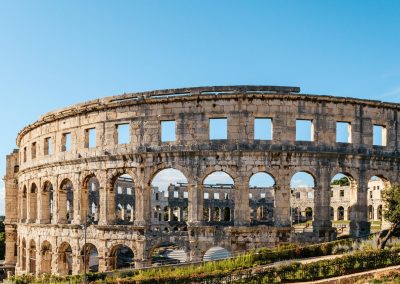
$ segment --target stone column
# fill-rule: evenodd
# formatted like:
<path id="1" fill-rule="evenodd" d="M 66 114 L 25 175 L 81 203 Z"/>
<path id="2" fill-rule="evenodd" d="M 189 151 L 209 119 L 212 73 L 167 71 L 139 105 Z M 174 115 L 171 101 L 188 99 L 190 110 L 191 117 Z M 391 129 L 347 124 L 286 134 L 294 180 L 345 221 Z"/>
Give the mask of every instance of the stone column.
<path id="1" fill-rule="evenodd" d="M 151 221 L 151 209 L 150 194 L 151 190 L 149 185 L 135 185 L 135 197 L 136 195 L 135 204 L 135 209 L 136 207 L 135 215 L 136 213 L 135 224 L 137 226 L 143 226 L 150 225 Z"/>
<path id="2" fill-rule="evenodd" d="M 57 275 L 59 275 L 59 262 L 58 264 L 59 258 L 59 254 L 55 252 L 57 249 L 52 247 L 53 252 L 52 253 L 51 268 L 51 273 Z"/>
<path id="3" fill-rule="evenodd" d="M 250 218 L 249 195 L 249 188 L 248 184 L 246 184 L 241 180 L 235 184 L 235 188 L 234 217 L 234 225 L 237 226 L 245 226 L 250 224 Z"/>
<path id="4" fill-rule="evenodd" d="M 72 273 L 73 275 L 80 274 L 81 272 L 81 268 L 83 271 L 83 264 L 83 260 L 79 250 L 77 252 L 76 250 L 72 252 Z"/>
<path id="5" fill-rule="evenodd" d="M 188 184 L 188 224 L 191 226 L 197 226 L 202 224 L 203 218 L 203 194 L 202 185 L 198 183 L 190 183 L 192 184 Z"/>
<path id="6" fill-rule="evenodd" d="M 366 236 L 370 234 L 370 222 L 368 222 L 368 180 L 366 177 L 365 171 L 361 170 L 360 171 L 359 179 L 357 180 L 358 184 L 358 188 L 352 188 L 351 198 L 352 197 L 350 202 L 351 206 L 350 223 L 350 234 L 354 237 Z"/>
<path id="7" fill-rule="evenodd" d="M 83 205 L 82 203 L 81 205 L 82 199 L 82 191 L 84 190 L 81 183 L 78 178 L 76 178 L 73 183 L 74 184 L 73 191 L 73 219 L 71 223 L 74 224 L 80 224 L 86 220 L 86 216 L 81 216 L 81 209 Z"/>
<path id="8" fill-rule="evenodd" d="M 108 210 L 113 212 L 112 208 L 108 208 L 108 204 L 109 204 L 108 200 L 109 196 L 107 185 L 107 180 L 106 173 L 104 172 L 98 177 L 99 185 L 99 200 L 98 209 L 99 215 L 98 224 L 101 225 L 107 225 L 108 221 L 107 214 Z"/>
<path id="9" fill-rule="evenodd" d="M 40 275 L 41 274 L 42 266 L 42 260 L 41 247 L 41 243 L 39 240 L 38 243 L 36 245 L 36 260 L 35 262 L 36 266 L 36 270 L 35 268 L 36 275 Z"/>
<path id="10" fill-rule="evenodd" d="M 316 181 L 316 188 L 314 188 L 314 205 L 313 216 L 313 230 L 320 238 L 324 238 L 325 241 L 329 241 L 335 237 L 330 235 L 333 233 L 332 224 L 330 217 L 330 173 L 328 169 L 324 168 L 320 168 L 319 180 Z"/>
<path id="11" fill-rule="evenodd" d="M 275 205 L 274 212 L 275 222 L 275 226 L 280 227 L 284 227 L 291 226 L 290 207 L 290 202 L 291 202 L 290 198 L 291 194 L 290 185 L 290 179 L 287 174 L 283 174 L 276 178 L 275 193 Z"/>
<path id="12" fill-rule="evenodd" d="M 5 264 L 10 265 L 15 265 L 17 261 L 17 257 L 15 255 L 15 245 L 17 242 L 17 234 L 16 225 L 6 224 L 5 227 Z"/>

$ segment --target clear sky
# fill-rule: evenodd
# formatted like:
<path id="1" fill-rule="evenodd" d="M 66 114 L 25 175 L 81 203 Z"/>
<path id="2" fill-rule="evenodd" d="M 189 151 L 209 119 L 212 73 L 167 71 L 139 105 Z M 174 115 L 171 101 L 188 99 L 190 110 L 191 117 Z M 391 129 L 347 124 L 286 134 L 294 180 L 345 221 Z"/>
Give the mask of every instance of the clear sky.
<path id="1" fill-rule="evenodd" d="M 2 0 L 0 4 L 0 120 L 1 126 L 0 157 L 5 157 L 15 146 L 15 136 L 22 127 L 34 121 L 45 112 L 90 99 L 135 91 L 192 86 L 242 84 L 258 84 L 300 86 L 303 93 L 308 93 L 355 97 L 400 102 L 400 1 L 351 1 L 347 0 L 325 1 L 238 1 L 232 0 L 206 1 L 34 1 Z M 0 176 L 5 174 L 5 158 L 0 165 Z M 0 205 L 0 215 L 4 209 Z"/>

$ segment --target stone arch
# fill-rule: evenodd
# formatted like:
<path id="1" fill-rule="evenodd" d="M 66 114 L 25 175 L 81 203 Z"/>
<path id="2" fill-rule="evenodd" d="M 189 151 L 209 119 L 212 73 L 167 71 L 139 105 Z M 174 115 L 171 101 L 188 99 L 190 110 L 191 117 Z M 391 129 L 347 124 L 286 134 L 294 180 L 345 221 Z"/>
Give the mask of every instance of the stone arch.
<path id="1" fill-rule="evenodd" d="M 168 222 L 168 227 L 169 226 L 179 227 L 186 226 L 186 221 L 183 220 L 183 208 L 188 206 L 188 198 L 183 196 L 188 193 L 188 179 L 183 172 L 176 168 L 164 168 L 157 171 L 155 175 L 152 175 L 152 179 L 150 183 L 151 187 L 150 193 L 151 223 L 159 225 L 167 225 L 165 222 Z M 164 218 L 159 219 L 159 214 L 162 208 L 164 208 Z M 168 211 L 165 211 L 166 207 Z"/>
<path id="2" fill-rule="evenodd" d="M 30 187 L 29 194 L 29 222 L 36 222 L 37 216 L 37 211 L 38 189 L 37 184 L 33 182 Z"/>
<path id="3" fill-rule="evenodd" d="M 340 221 L 348 221 L 352 219 L 354 220 L 354 215 L 352 218 L 352 214 L 350 208 L 354 207 L 357 201 L 357 195 L 359 184 L 358 178 L 358 174 L 351 169 L 337 169 L 338 171 L 331 172 L 330 187 L 331 190 L 330 205 L 337 209 L 336 215 L 336 219 Z"/>
<path id="4" fill-rule="evenodd" d="M 203 173 L 201 174 L 201 178 L 199 179 L 202 185 L 203 183 L 204 185 L 204 180 L 212 174 L 216 172 L 223 172 L 230 176 L 234 183 L 235 185 L 238 181 L 238 179 L 239 177 L 237 172 L 231 169 L 231 167 L 225 166 L 215 165 L 217 166 L 211 166 L 207 167 Z"/>
<path id="5" fill-rule="evenodd" d="M 152 182 L 157 175 L 161 172 L 165 170 L 172 169 L 179 171 L 183 174 L 188 182 L 191 178 L 192 180 L 192 175 L 188 168 L 177 163 L 167 164 L 161 163 L 163 164 L 159 164 L 152 167 L 149 176 L 146 180 L 147 180 L 146 185 L 150 187 Z"/>
<path id="6" fill-rule="evenodd" d="M 86 243 L 86 244 L 87 245 L 82 248 L 80 253 L 81 259 L 80 271 L 83 272 L 84 270 L 84 266 L 86 266 L 86 271 L 89 272 L 98 272 L 99 270 L 99 253 L 97 248 L 94 244 L 90 243 Z"/>
<path id="7" fill-rule="evenodd" d="M 82 180 L 81 185 L 81 201 L 80 212 L 81 222 L 86 222 L 88 219 L 91 220 L 91 223 L 97 224 L 99 219 L 100 207 L 100 183 L 96 175 L 92 172 L 93 173 L 86 174 Z M 91 207 L 94 203 L 94 208 Z"/>
<path id="8" fill-rule="evenodd" d="M 208 174 L 203 180 L 203 220 L 212 224 L 217 223 L 220 225 L 228 226 L 232 225 L 234 221 L 235 199 L 236 192 L 235 181 L 233 177 L 229 173 L 222 171 L 214 171 Z M 220 221 L 216 222 L 214 216 L 216 206 L 220 209 Z"/>
<path id="9" fill-rule="evenodd" d="M 36 244 L 34 240 L 32 239 L 29 244 L 29 270 L 28 272 L 35 275 L 36 273 Z"/>
<path id="10" fill-rule="evenodd" d="M 72 250 L 71 245 L 67 242 L 62 242 L 58 248 L 58 273 L 61 275 L 72 275 Z"/>
<path id="11" fill-rule="evenodd" d="M 52 182 L 48 181 L 44 181 L 42 188 L 41 201 L 40 211 L 41 209 L 41 217 L 42 215 L 41 222 L 49 224 L 51 222 L 53 214 L 53 205 L 54 207 L 53 199 L 54 195 Z"/>
<path id="12" fill-rule="evenodd" d="M 373 205 L 368 205 L 368 219 L 370 220 L 374 220 L 374 209 Z"/>
<path id="13" fill-rule="evenodd" d="M 150 249 L 148 254 L 148 258 L 152 259 L 152 263 L 169 264 L 174 264 L 186 262 L 189 260 L 189 253 L 186 247 L 173 242 L 167 241 L 159 241 L 154 244 Z"/>
<path id="14" fill-rule="evenodd" d="M 62 223 L 72 223 L 73 218 L 74 206 L 74 188 L 73 184 L 71 180 L 67 178 L 64 178 L 60 184 L 58 195 L 58 202 L 59 218 L 59 222 Z"/>
<path id="15" fill-rule="evenodd" d="M 264 223 L 268 224 L 273 225 L 273 215 L 275 204 L 275 189 L 276 181 L 274 177 L 269 172 L 265 171 L 254 172 L 248 179 L 249 191 L 249 206 L 251 211 L 250 218 L 251 222 L 256 224 L 260 223 Z"/>
<path id="16" fill-rule="evenodd" d="M 48 241 L 44 241 L 41 246 L 41 260 L 40 267 L 41 265 L 40 272 L 42 274 L 51 274 L 52 254 L 52 246 L 50 242 Z"/>
<path id="17" fill-rule="evenodd" d="M 337 209 L 337 220 L 344 220 L 345 218 L 345 210 L 343 206 L 339 206 Z"/>
<path id="18" fill-rule="evenodd" d="M 290 200 L 290 211 L 292 223 L 308 222 L 307 221 L 313 220 L 313 216 L 315 200 L 315 193 L 317 186 L 316 174 L 309 170 L 305 169 L 302 169 L 297 171 L 292 171 L 290 182 L 290 191 L 291 195 Z M 300 208 L 297 210 L 292 210 L 295 208 Z"/>
<path id="19" fill-rule="evenodd" d="M 127 173 L 122 173 L 122 171 L 117 174 L 118 175 L 113 177 L 114 182 L 113 187 L 112 193 L 109 199 L 109 204 L 113 206 L 110 211 L 114 212 L 114 216 L 112 217 L 116 222 L 118 224 L 123 224 L 127 225 L 133 223 L 135 219 L 136 197 L 134 177 Z"/>
<path id="20" fill-rule="evenodd" d="M 130 268 L 134 268 L 134 256 L 136 255 L 133 249 L 128 246 L 124 244 L 119 243 L 112 246 L 110 250 L 109 258 L 110 262 L 109 264 L 112 269 Z"/>
<path id="21" fill-rule="evenodd" d="M 206 250 L 203 256 L 203 261 L 213 261 L 217 260 L 224 259 L 231 257 L 231 253 L 226 248 L 219 246 L 212 246 Z"/>

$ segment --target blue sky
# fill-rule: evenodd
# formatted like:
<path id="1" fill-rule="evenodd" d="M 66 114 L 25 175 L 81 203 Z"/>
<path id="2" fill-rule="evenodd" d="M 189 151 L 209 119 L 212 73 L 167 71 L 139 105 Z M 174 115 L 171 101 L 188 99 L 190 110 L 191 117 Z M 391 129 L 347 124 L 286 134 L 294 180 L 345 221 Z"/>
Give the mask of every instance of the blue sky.
<path id="1" fill-rule="evenodd" d="M 222 1 L 5 1 L 0 1 L 0 118 L 2 138 L 0 142 L 0 157 L 5 157 L 15 146 L 16 133 L 24 126 L 32 122 L 45 112 L 90 99 L 134 91 L 205 85 L 256 84 L 300 86 L 303 93 L 308 93 L 355 97 L 400 102 L 400 34 L 400 1 L 351 1 L 347 0 L 325 1 Z M 0 165 L 0 176 L 5 174 L 5 159 Z"/>

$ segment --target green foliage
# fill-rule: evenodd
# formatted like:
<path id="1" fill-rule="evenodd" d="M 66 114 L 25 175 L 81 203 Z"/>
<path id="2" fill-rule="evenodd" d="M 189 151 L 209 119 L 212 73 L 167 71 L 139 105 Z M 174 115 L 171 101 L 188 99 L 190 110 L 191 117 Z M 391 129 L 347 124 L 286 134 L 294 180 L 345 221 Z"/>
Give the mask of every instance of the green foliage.
<path id="1" fill-rule="evenodd" d="M 348 186 L 350 185 L 350 183 L 347 177 L 343 176 L 345 177 L 343 177 L 339 179 L 337 179 L 333 181 L 332 182 L 331 184 L 333 185 Z"/>
<path id="2" fill-rule="evenodd" d="M 393 224 L 395 224 L 400 223 L 400 185 L 395 185 L 385 189 L 382 193 L 382 198 L 386 208 L 385 209 L 383 213 L 385 219 Z"/>

